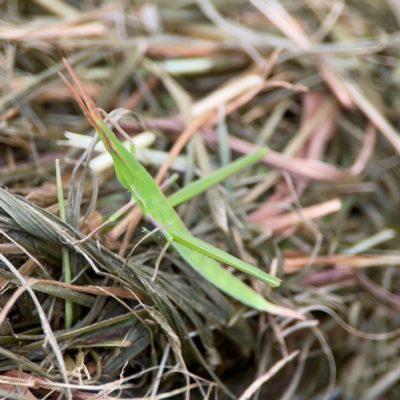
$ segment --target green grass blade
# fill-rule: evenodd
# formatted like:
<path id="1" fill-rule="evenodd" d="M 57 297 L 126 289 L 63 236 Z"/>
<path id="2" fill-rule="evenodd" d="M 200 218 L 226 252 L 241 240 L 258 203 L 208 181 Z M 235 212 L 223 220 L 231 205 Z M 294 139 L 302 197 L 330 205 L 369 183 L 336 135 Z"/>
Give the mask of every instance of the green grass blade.
<path id="1" fill-rule="evenodd" d="M 204 191 L 210 187 L 222 181 L 228 177 L 236 173 L 246 167 L 262 159 L 267 154 L 268 148 L 262 147 L 250 154 L 240 158 L 226 166 L 219 169 L 209 175 L 199 179 L 189 184 L 169 197 L 168 200 L 173 207 L 183 202 Z"/>

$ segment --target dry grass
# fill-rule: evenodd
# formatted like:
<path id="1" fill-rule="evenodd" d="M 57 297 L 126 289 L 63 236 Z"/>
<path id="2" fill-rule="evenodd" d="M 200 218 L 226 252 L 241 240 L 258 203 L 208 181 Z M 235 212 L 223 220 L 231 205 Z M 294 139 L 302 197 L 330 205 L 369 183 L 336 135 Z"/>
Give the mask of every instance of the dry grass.
<path id="1" fill-rule="evenodd" d="M 400 71 L 400 6 L 395 0 L 329 1 L 256 0 L 183 2 L 98 1 L 35 0 L 0 2 L 0 127 L 0 396 L 12 399 L 202 398 L 279 399 L 399 399 L 400 295 L 399 253 L 396 237 L 399 233 Z M 138 155 L 161 185 L 176 171 L 180 179 L 167 185 L 169 192 L 264 144 L 270 148 L 263 161 L 177 208 L 192 233 L 284 279 L 281 288 L 270 290 L 259 281 L 237 274 L 273 302 L 305 312 L 307 321 L 295 321 L 249 310 L 228 299 L 194 272 L 171 251 L 165 257 L 155 283 L 151 280 L 154 264 L 164 242 L 143 241 L 130 258 L 126 256 L 143 235 L 141 228 L 150 226 L 137 211 L 130 212 L 93 239 L 79 245 L 73 244 L 130 200 L 114 177 L 112 165 L 102 159 L 88 169 L 91 152 L 64 145 L 64 132 L 93 133 L 57 74 L 64 71 L 62 56 L 68 59 L 99 107 L 109 112 L 122 107 L 134 111 L 119 122 L 129 137 L 148 131 Z M 60 220 L 54 160 L 60 159 L 67 221 Z M 64 278 L 68 259 L 72 276 L 70 283 Z"/>

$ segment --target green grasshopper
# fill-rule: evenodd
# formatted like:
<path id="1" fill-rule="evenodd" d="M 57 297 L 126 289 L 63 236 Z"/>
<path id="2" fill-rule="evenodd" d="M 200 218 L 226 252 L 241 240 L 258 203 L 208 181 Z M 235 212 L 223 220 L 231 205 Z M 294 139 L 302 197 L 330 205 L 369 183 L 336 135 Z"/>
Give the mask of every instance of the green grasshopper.
<path id="1" fill-rule="evenodd" d="M 186 227 L 179 216 L 170 204 L 152 177 L 147 171 L 124 146 L 116 137 L 112 131 L 103 120 L 100 113 L 81 82 L 66 60 L 64 60 L 67 69 L 76 85 L 76 90 L 61 73 L 60 75 L 71 92 L 88 120 L 95 129 L 113 160 L 116 176 L 123 187 L 131 193 L 132 198 L 157 229 L 161 231 L 168 242 L 162 251 L 162 255 L 170 244 L 176 251 L 192 268 L 222 291 L 244 304 L 255 309 L 277 315 L 300 319 L 306 319 L 303 315 L 293 310 L 272 304 L 220 265 L 217 260 L 232 266 L 259 279 L 273 287 L 279 286 L 281 281 L 277 278 L 193 236 Z M 267 148 L 260 148 L 255 156 L 257 160 L 267 152 Z"/>

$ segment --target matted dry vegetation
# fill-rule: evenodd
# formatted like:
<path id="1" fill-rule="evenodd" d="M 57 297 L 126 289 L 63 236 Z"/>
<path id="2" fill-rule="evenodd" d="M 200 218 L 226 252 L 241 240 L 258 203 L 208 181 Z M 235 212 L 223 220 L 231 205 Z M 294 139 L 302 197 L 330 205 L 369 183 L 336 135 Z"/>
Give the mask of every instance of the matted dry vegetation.
<path id="1" fill-rule="evenodd" d="M 395 0 L 285 0 L 111 1 L 12 0 L 0 2 L 1 75 L 0 120 L 0 395 L 11 399 L 206 398 L 275 399 L 400 399 L 400 319 L 398 221 L 400 214 L 400 94 L 400 4 Z M 64 131 L 93 134 L 58 74 L 65 71 L 62 57 L 66 57 L 99 107 L 109 112 L 120 107 L 134 111 L 119 122 L 130 137 L 147 130 L 144 141 L 152 149 L 138 149 L 138 156 L 160 183 L 178 172 L 178 181 L 168 181 L 167 193 L 262 145 L 271 149 L 262 161 L 177 208 L 193 234 L 283 279 L 282 287 L 272 290 L 263 283 L 233 271 L 273 303 L 292 308 L 308 316 L 305 322 L 252 311 L 226 297 L 192 270 L 172 252 L 166 253 L 155 281 L 150 280 L 164 240 L 146 239 L 125 259 L 150 225 L 134 210 L 87 242 L 74 244 L 131 199 L 115 178 L 112 165 L 102 159 L 88 168 L 90 154 L 65 141 Z M 55 160 L 60 159 L 67 222 L 59 219 Z M 65 278 L 69 259 L 71 280 Z"/>

